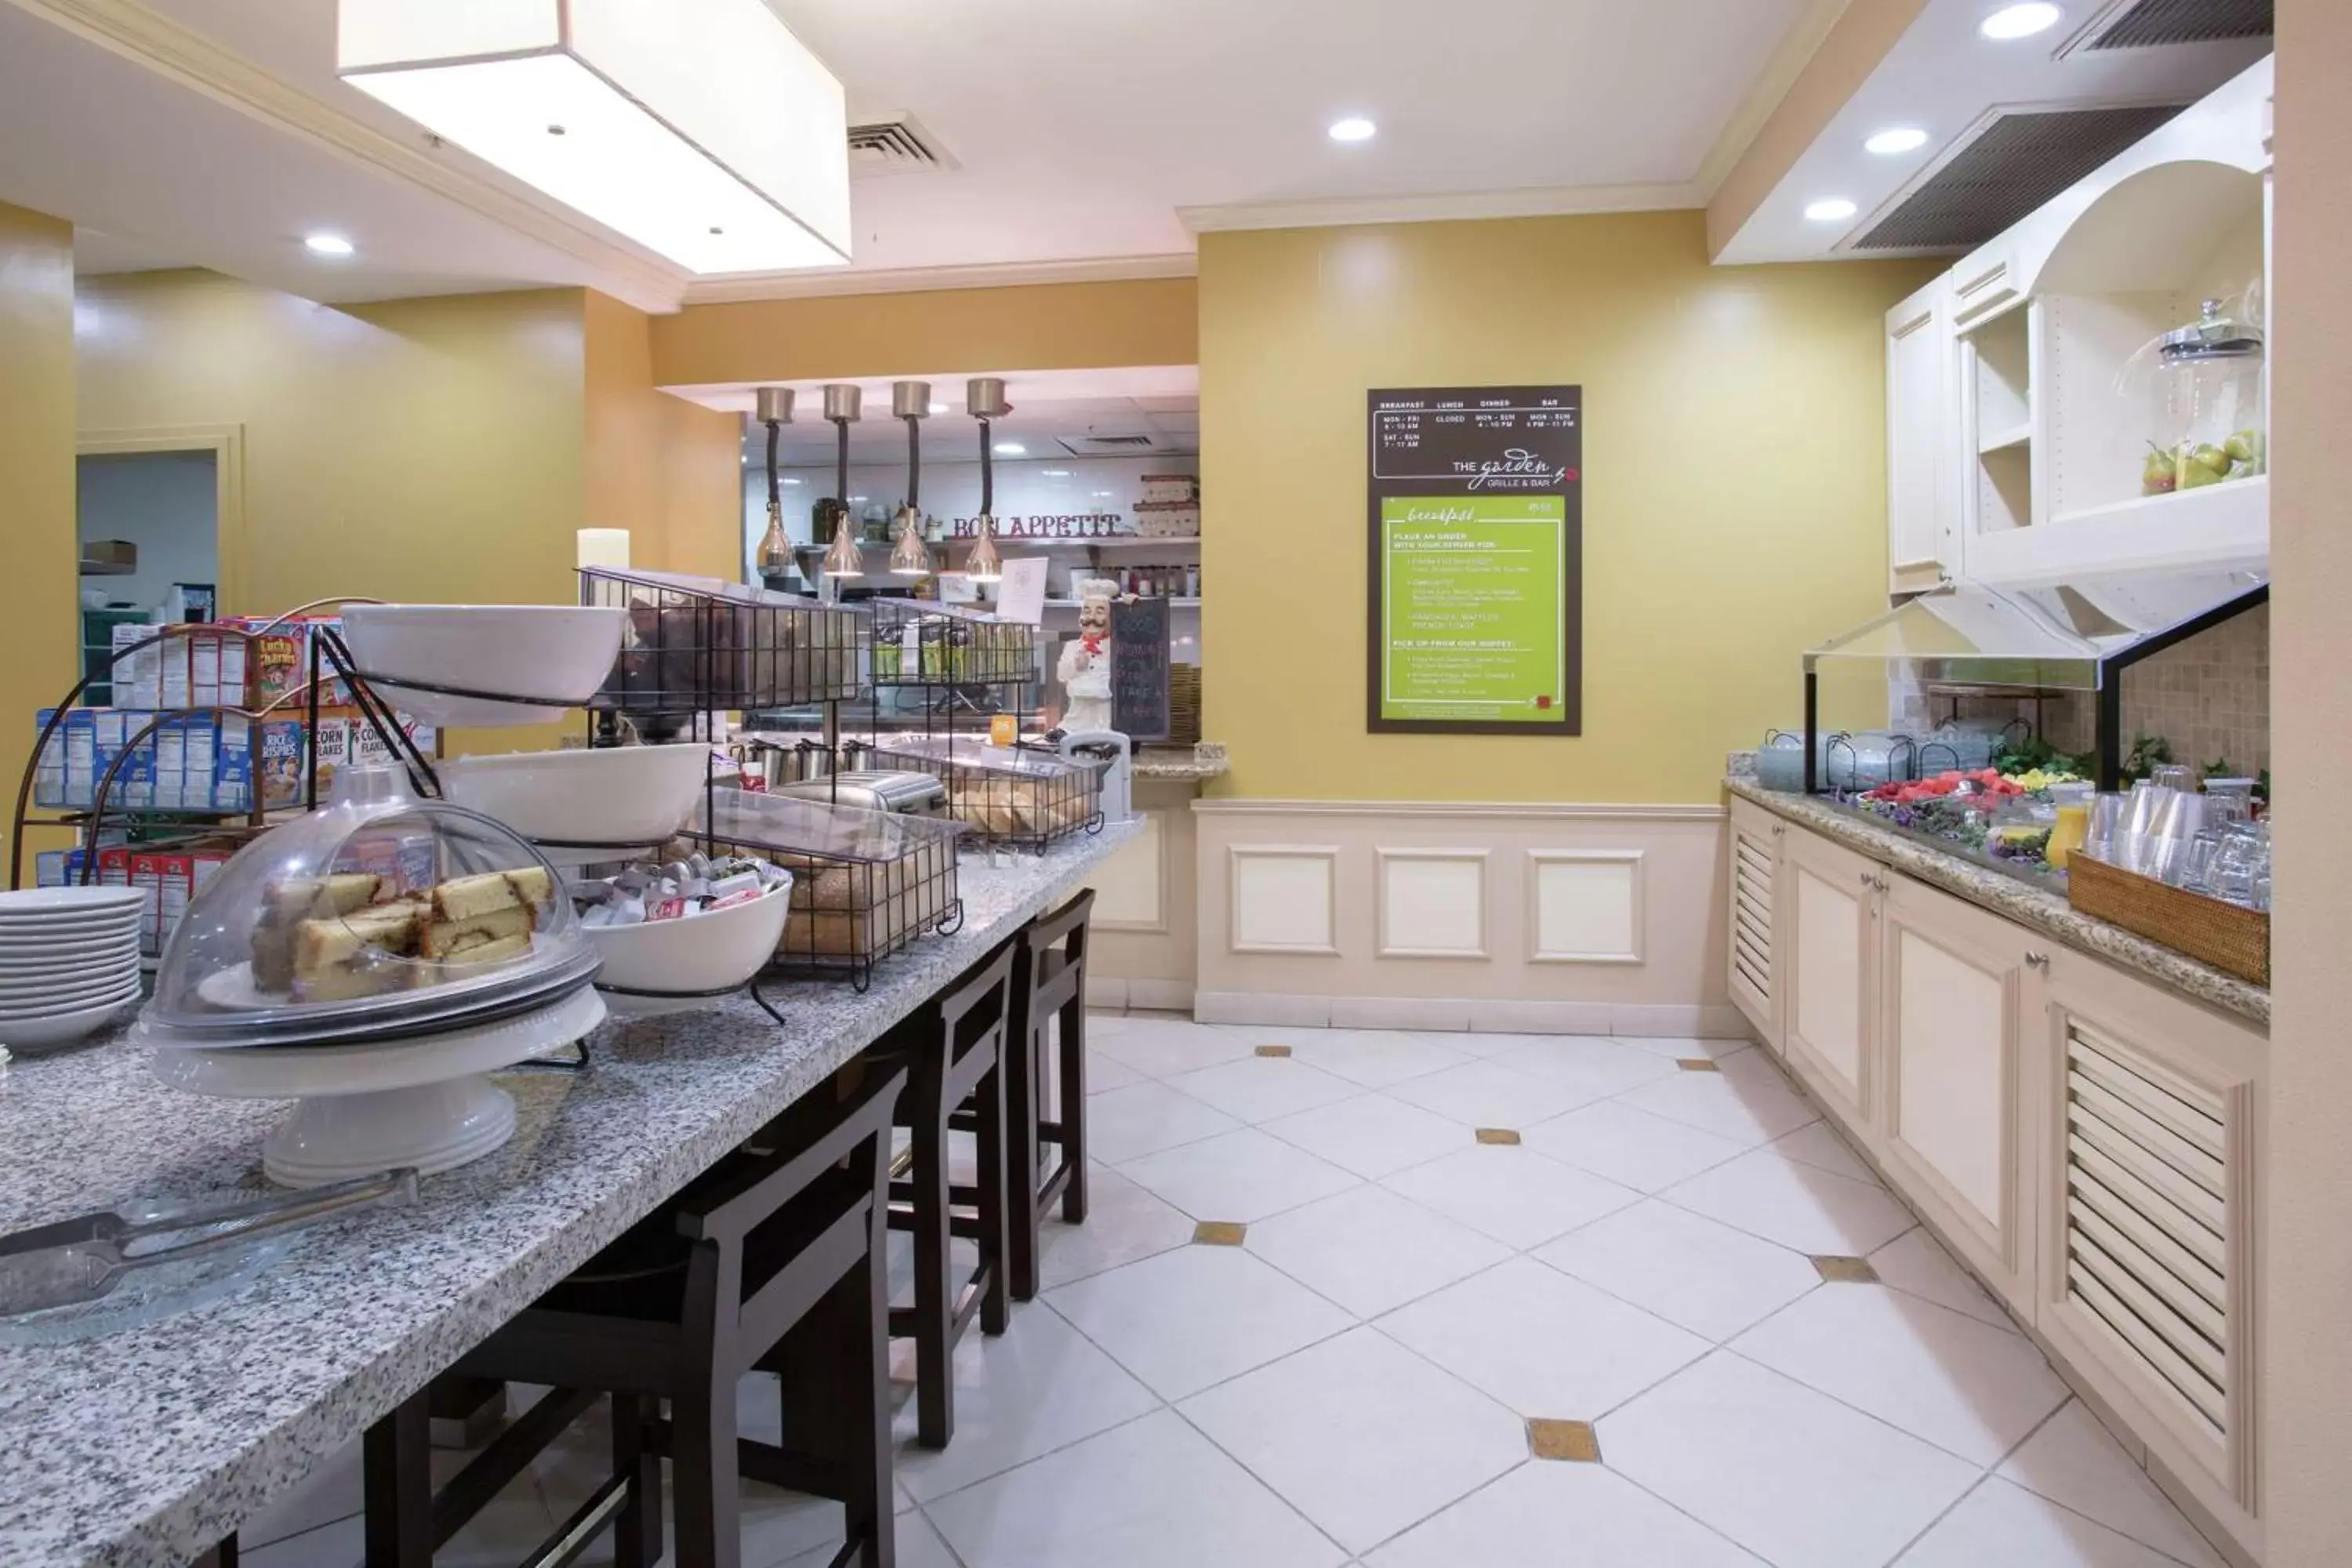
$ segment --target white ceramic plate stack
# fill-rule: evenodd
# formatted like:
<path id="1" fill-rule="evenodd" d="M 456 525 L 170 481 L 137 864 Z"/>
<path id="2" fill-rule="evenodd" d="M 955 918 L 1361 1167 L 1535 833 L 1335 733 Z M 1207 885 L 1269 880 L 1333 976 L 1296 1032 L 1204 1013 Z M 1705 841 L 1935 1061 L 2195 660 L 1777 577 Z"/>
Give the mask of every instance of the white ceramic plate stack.
<path id="1" fill-rule="evenodd" d="M 141 938 L 146 901 L 142 891 L 129 887 L 39 888 L 0 893 L 0 1045 L 14 1050 L 34 1050 L 64 1045 L 93 1034 L 117 1018 L 141 994 Z"/>

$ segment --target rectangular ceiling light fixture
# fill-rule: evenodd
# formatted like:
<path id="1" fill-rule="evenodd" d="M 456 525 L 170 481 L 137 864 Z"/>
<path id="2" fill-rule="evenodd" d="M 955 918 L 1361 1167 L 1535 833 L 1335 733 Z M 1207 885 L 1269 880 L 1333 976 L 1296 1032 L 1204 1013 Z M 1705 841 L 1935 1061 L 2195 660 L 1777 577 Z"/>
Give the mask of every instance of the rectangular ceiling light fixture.
<path id="1" fill-rule="evenodd" d="M 844 265 L 850 258 L 849 166 L 844 89 L 761 0 L 709 0 L 647 5 L 644 0 L 339 0 L 338 70 L 342 79 L 447 141 L 699 275 Z"/>

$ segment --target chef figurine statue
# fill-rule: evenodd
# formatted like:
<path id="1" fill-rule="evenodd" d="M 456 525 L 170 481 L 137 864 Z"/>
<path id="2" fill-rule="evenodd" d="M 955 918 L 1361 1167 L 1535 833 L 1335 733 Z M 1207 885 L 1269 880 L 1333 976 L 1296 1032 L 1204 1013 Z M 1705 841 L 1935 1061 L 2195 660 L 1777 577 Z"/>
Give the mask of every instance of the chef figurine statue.
<path id="1" fill-rule="evenodd" d="M 1064 645 L 1056 672 L 1067 693 L 1068 703 L 1060 726 L 1066 732 L 1108 731 L 1113 728 L 1110 637 L 1112 603 L 1118 585 L 1109 579 L 1091 578 L 1079 583 L 1079 637 Z"/>

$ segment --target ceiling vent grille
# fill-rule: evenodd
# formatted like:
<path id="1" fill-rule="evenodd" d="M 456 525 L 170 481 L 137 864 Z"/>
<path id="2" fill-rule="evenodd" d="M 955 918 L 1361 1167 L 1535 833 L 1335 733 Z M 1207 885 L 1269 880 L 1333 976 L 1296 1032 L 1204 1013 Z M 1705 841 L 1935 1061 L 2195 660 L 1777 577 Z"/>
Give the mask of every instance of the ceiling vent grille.
<path id="1" fill-rule="evenodd" d="M 2167 105 L 2003 114 L 1853 244 L 1853 250 L 1966 250 L 1990 239 L 2175 116 L 2183 105 Z"/>
<path id="2" fill-rule="evenodd" d="M 1156 450 L 1159 446 L 1152 436 L 1141 434 L 1118 434 L 1120 435 L 1062 437 L 1058 440 L 1063 448 L 1073 456 L 1130 455 Z"/>
<path id="3" fill-rule="evenodd" d="M 2269 37 L 2273 34 L 2273 0 L 2138 0 L 2123 7 L 2122 14 L 2100 28 L 2087 47 L 2101 50 L 2218 42 Z"/>
<path id="4" fill-rule="evenodd" d="M 848 127 L 847 141 L 852 174 L 874 174 L 915 173 L 956 168 L 957 163 L 912 117 L 901 117 Z"/>

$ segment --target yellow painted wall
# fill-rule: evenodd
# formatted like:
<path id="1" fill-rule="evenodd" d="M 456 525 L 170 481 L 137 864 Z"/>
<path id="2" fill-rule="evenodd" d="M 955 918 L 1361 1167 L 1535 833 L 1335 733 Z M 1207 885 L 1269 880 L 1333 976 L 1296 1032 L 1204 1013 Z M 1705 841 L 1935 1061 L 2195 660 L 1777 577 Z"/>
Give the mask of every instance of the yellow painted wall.
<path id="1" fill-rule="evenodd" d="M 1703 802 L 1718 800 L 1724 753 L 1801 718 L 1800 650 L 1885 607 L 1883 313 L 1934 269 L 1927 261 L 1722 269 L 1708 267 L 1704 214 L 1684 213 L 1212 234 L 1201 245 L 1200 338 L 1202 396 L 1204 731 L 1232 749 L 1224 795 L 1322 799 Z M 1583 738 L 1370 736 L 1365 732 L 1365 391 L 1374 386 L 1580 383 L 1585 391 Z"/>
<path id="2" fill-rule="evenodd" d="M 898 293 L 696 306 L 653 321 L 655 382 L 666 385 L 906 375 L 952 370 L 1003 371 L 1193 363 L 1198 351 L 1195 281 L 1192 278 Z"/>
<path id="3" fill-rule="evenodd" d="M 347 594 L 410 601 L 563 603 L 573 599 L 574 535 L 585 513 L 583 293 L 573 289 L 434 298 L 337 309 L 207 272 L 181 271 L 85 279 L 79 290 L 79 414 L 84 435 L 166 426 L 238 424 L 245 436 L 245 537 L 225 542 L 242 610 L 277 611 L 321 596 Z"/>
<path id="4" fill-rule="evenodd" d="M 599 293 L 588 290 L 584 299 L 585 510 L 581 526 L 625 529 L 631 531 L 633 564 L 736 579 L 741 573 L 740 420 L 737 416 L 705 409 L 654 389 L 650 317 Z"/>
<path id="5" fill-rule="evenodd" d="M 5 634 L 0 637 L 0 784 L 9 806 L 31 750 L 33 710 L 61 698 L 75 678 L 79 635 L 74 426 L 74 308 L 71 225 L 0 203 L 0 581 L 8 586 Z"/>

